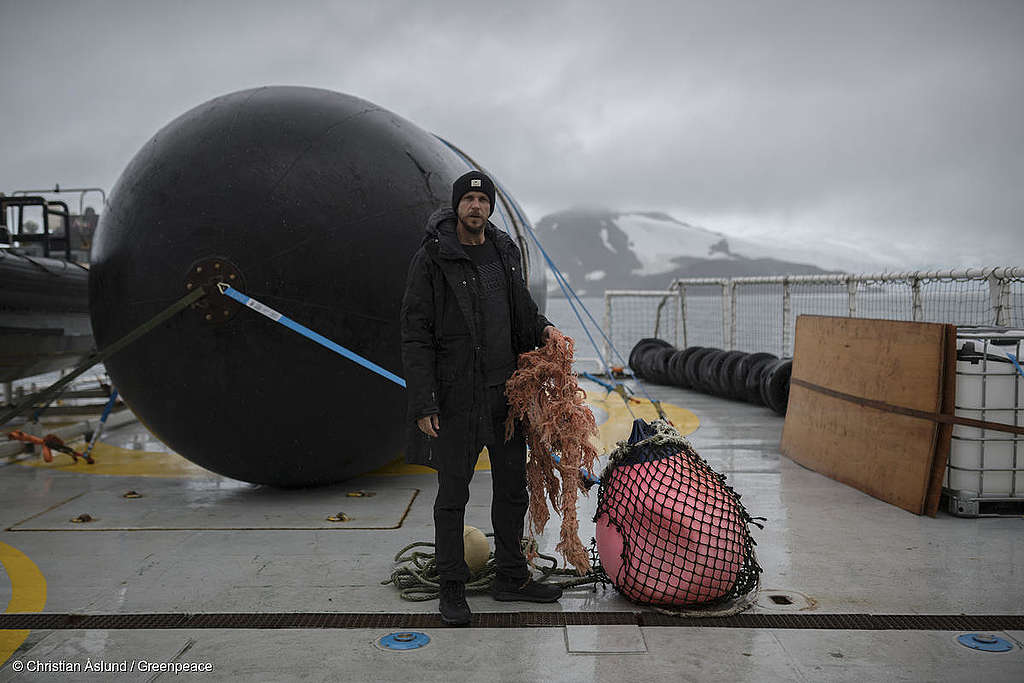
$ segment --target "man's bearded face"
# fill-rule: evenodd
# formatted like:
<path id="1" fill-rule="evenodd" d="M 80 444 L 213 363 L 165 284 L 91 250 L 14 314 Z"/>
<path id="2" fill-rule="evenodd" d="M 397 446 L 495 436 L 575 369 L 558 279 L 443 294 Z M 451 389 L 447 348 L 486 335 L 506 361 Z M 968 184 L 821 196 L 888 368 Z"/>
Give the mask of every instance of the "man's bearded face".
<path id="1" fill-rule="evenodd" d="M 483 231 L 491 211 L 490 200 L 486 194 L 476 191 L 471 191 L 462 196 L 456 211 L 459 223 L 467 230 L 472 233 L 477 234 Z"/>

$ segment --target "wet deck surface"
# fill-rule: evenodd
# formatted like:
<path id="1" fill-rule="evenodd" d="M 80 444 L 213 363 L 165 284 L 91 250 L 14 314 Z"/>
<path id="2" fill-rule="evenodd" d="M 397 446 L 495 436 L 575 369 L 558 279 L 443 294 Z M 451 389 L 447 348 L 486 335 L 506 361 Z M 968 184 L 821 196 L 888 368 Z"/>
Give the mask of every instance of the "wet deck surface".
<path id="1" fill-rule="evenodd" d="M 80 474 L 16 465 L 0 467 L 0 542 L 26 555 L 45 579 L 45 588 L 7 560 L 8 577 L 0 582 L 0 601 L 16 606 L 43 602 L 41 607 L 8 610 L 102 615 L 169 613 L 420 613 L 436 611 L 437 602 L 407 602 L 382 581 L 391 574 L 393 555 L 408 543 L 432 539 L 432 503 L 437 481 L 429 474 L 366 476 L 325 490 L 277 491 L 210 476 L 183 479 Z M 373 641 L 396 628 L 31 630 L 0 670 L 0 680 L 97 680 L 97 674 L 15 674 L 12 662 L 166 661 L 211 663 L 213 672 L 185 675 L 198 680 L 446 680 L 536 681 L 715 680 L 923 680 L 949 679 L 1024 680 L 1024 631 L 996 632 L 1016 645 L 1008 654 L 981 653 L 957 644 L 954 631 L 672 627 L 624 625 L 531 628 L 427 628 L 431 644 L 412 652 L 384 652 Z M 917 517 L 794 464 L 778 453 L 783 420 L 763 408 L 665 387 L 651 387 L 656 397 L 694 411 L 702 425 L 690 438 L 699 453 L 728 478 L 752 514 L 769 518 L 764 530 L 753 529 L 763 573 L 761 596 L 750 613 L 972 615 L 1024 615 L 1024 518 Z M 556 605 L 501 604 L 482 594 L 468 597 L 474 613 L 562 611 L 572 613 L 641 611 L 607 587 L 571 589 Z M 489 531 L 490 471 L 476 472 L 466 523 Z M 111 432 L 105 440 L 125 447 L 138 442 L 154 448 L 140 425 Z M 596 492 L 581 500 L 581 539 L 590 540 Z M 557 535 L 557 517 L 541 539 L 543 552 L 553 553 Z M 342 529 L 325 517 L 343 511 L 354 520 Z M 772 591 L 790 595 L 793 606 L 778 605 L 766 598 Z M 68 519 L 84 512 L 98 518 L 89 525 L 71 524 Z M 151 680 L 154 674 L 135 671 L 124 680 Z M 374 497 L 349 498 L 346 492 L 373 491 Z M 121 497 L 130 488 L 144 495 L 136 500 Z"/>

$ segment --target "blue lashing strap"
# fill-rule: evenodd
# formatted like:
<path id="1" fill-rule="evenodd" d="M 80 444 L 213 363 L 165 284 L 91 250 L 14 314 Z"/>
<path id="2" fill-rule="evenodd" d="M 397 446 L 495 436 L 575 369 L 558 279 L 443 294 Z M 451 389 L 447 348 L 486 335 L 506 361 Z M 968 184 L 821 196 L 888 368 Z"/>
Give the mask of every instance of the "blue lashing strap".
<path id="1" fill-rule="evenodd" d="M 218 283 L 218 289 L 220 293 L 226 295 L 265 316 L 299 333 L 313 341 L 343 356 L 405 388 L 406 384 L 405 380 L 398 376 L 356 353 L 338 344 L 294 321 L 268 306 L 244 294 L 224 283 Z"/>
<path id="2" fill-rule="evenodd" d="M 254 310 L 268 318 L 285 326 L 322 345 L 405 388 L 406 384 L 405 380 L 370 361 L 294 321 L 268 306 L 244 294 L 224 283 L 218 283 L 217 287 L 221 294 L 228 296 Z M 581 474 L 591 483 L 599 483 L 600 479 L 586 470 L 580 469 Z M 550 454 L 556 461 L 560 462 L 559 456 Z"/>
<path id="3" fill-rule="evenodd" d="M 95 444 L 98 440 L 105 426 L 107 420 L 118 398 L 118 391 L 114 388 L 102 413 L 98 424 L 92 435 L 86 449 L 83 454 L 87 461 L 89 460 L 89 455 Z"/>
<path id="4" fill-rule="evenodd" d="M 1024 371 L 1018 361 L 1018 358 L 1014 354 L 1006 353 L 1007 356 L 1014 366 L 1019 374 L 1024 378 Z"/>
<path id="5" fill-rule="evenodd" d="M 600 478 L 588 471 L 580 467 L 580 474 L 584 476 L 586 480 L 593 484 L 600 484 Z M 557 463 L 561 463 L 561 458 L 555 454 L 551 454 L 551 456 Z"/>
<path id="6" fill-rule="evenodd" d="M 604 387 L 609 393 L 615 390 L 615 386 L 598 378 L 590 373 L 584 372 L 582 376 Z"/>

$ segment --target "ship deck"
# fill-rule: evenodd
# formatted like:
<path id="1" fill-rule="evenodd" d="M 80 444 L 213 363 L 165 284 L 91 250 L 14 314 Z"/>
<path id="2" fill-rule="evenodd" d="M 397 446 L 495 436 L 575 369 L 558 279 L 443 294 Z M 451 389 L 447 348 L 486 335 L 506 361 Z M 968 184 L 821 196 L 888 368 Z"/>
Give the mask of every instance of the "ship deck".
<path id="1" fill-rule="evenodd" d="M 672 619 L 624 600 L 611 586 L 568 589 L 559 604 L 498 603 L 483 593 L 468 596 L 477 621 L 468 628 L 445 628 L 435 621 L 436 601 L 408 602 L 389 584 L 395 554 L 409 543 L 432 540 L 432 505 L 437 479 L 428 472 L 394 466 L 326 489 L 286 491 L 245 484 L 200 471 L 165 451 L 138 422 L 109 432 L 103 439 L 111 448 L 159 455 L 158 467 L 149 470 L 125 456 L 89 467 L 57 455 L 57 466 L 42 467 L 33 458 L 0 468 L 0 546 L 7 579 L 0 581 L 0 604 L 9 604 L 3 627 L 29 627 L 0 632 L 0 681 L 53 679 L 54 673 L 15 673 L 13 663 L 60 666 L 147 661 L 210 664 L 213 671 L 184 675 L 186 680 L 519 681 L 816 680 L 1024 680 L 1024 631 L 973 628 L 991 624 L 994 616 L 1024 614 L 1024 518 L 956 518 L 941 511 L 936 519 L 916 516 L 806 469 L 779 454 L 783 420 L 766 409 L 675 388 L 650 386 L 655 397 L 693 412 L 701 424 L 689 438 L 699 453 L 729 479 L 752 515 L 767 517 L 764 530 L 752 529 L 764 575 L 755 605 L 732 620 Z M 490 470 L 476 472 L 465 523 L 489 530 Z M 394 653 L 374 645 L 382 635 L 411 628 L 431 639 L 422 649 Z M 1015 648 L 1005 653 L 982 652 L 959 645 L 955 637 L 982 629 L 1011 642 Z M 597 488 L 580 503 L 580 537 L 586 542 L 593 535 Z M 166 680 L 174 674 L 134 670 L 100 679 Z M 540 539 L 541 551 L 551 554 L 558 537 L 557 516 Z M 98 680 L 84 671 L 66 674 L 67 680 Z M 81 525 L 68 520 L 84 512 L 95 520 Z M 349 523 L 328 522 L 325 518 L 342 511 Z M 628 437 L 628 422 L 609 425 Z M 352 491 L 372 492 L 374 496 L 350 497 Z M 142 498 L 123 498 L 132 489 Z"/>

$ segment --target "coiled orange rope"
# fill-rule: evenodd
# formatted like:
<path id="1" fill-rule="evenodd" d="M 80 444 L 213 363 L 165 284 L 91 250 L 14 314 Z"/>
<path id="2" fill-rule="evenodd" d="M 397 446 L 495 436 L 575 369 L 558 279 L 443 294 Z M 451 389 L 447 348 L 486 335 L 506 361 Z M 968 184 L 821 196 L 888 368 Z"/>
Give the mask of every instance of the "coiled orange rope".
<path id="1" fill-rule="evenodd" d="M 38 437 L 19 430 L 8 432 L 7 436 L 8 440 L 15 440 L 40 445 L 42 450 L 42 455 L 45 462 L 50 463 L 53 459 L 52 450 L 56 450 L 71 456 L 75 463 L 79 457 L 85 459 L 87 463 L 93 464 L 95 460 L 89 455 L 84 455 L 64 444 L 63 440 L 52 433 L 43 437 Z"/>

